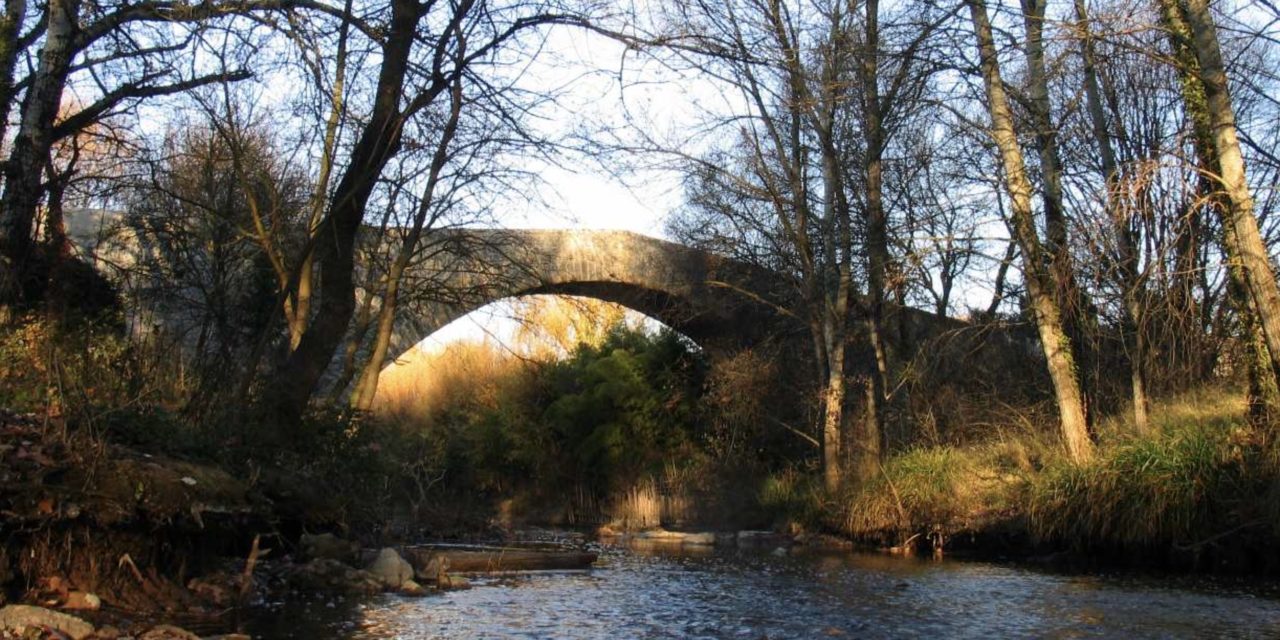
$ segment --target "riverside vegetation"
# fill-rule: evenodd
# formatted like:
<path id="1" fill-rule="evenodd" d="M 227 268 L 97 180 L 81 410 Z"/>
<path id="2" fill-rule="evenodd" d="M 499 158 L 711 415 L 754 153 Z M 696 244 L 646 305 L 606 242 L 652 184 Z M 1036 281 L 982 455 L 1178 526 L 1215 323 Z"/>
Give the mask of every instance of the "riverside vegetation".
<path id="1" fill-rule="evenodd" d="M 798 541 L 836 538 L 900 552 L 980 552 L 1193 569 L 1275 573 L 1280 553 L 1280 292 L 1273 258 L 1280 233 L 1280 114 L 1276 2 L 1185 0 L 858 2 L 515 0 L 213 0 L 191 3 L 164 0 L 13 1 L 0 16 L 0 573 L 4 599 L 111 611 L 234 610 L 290 576 L 305 534 L 334 533 L 371 547 L 427 538 L 501 537 L 525 523 L 608 528 L 773 528 Z M 614 282 L 607 256 L 567 281 L 492 287 L 528 267 L 453 230 L 509 228 L 511 210 L 541 210 L 543 169 L 583 163 L 647 181 L 655 168 L 680 182 L 682 201 L 667 212 L 666 247 L 696 252 L 701 281 L 677 294 L 654 282 Z M 491 344 L 459 344 L 384 373 L 411 310 L 467 311 L 498 297 L 556 290 L 683 310 L 703 286 L 721 288 L 779 323 L 745 344 L 696 345 L 598 304 L 579 320 L 527 309 L 528 325 L 553 332 L 510 353 Z M 557 43 L 570 32 L 625 58 L 572 61 Z M 367 583 L 354 553 L 318 578 Z M 86 244 L 72 223 L 108 219 L 120 222 Z M 773 274 L 740 291 L 720 268 Z M 605 69 L 613 80 L 598 93 L 584 81 Z"/>
<path id="2" fill-rule="evenodd" d="M 1139 436 L 1121 419 L 1101 423 L 1096 456 L 1086 465 L 1071 462 L 1032 406 L 1006 409 L 974 435 L 974 425 L 958 424 L 940 434 L 896 443 L 875 478 L 826 493 L 810 442 L 783 429 L 763 428 L 775 369 L 748 353 L 714 364 L 680 335 L 625 321 L 620 310 L 600 306 L 585 315 L 606 322 L 589 335 L 581 316 L 567 338 L 528 338 L 516 349 L 487 342 L 457 342 L 433 353 L 417 352 L 387 373 L 373 414 L 313 414 L 304 437 L 285 441 L 244 414 L 230 409 L 220 421 L 190 421 L 175 400 L 191 382 L 149 346 L 124 340 L 114 325 L 95 323 L 67 333 L 51 323 L 28 322 L 0 343 L 3 354 L 3 452 L 10 463 L 0 493 L 11 516 L 4 525 L 7 598 L 34 597 L 67 583 L 126 609 L 199 608 L 201 600 L 184 581 L 228 567 L 224 556 L 243 556 L 255 534 L 294 554 L 300 531 L 331 530 L 373 545 L 429 539 L 492 539 L 528 524 L 613 529 L 774 529 L 803 541 L 829 536 L 896 551 L 973 552 L 1030 557 L 1084 558 L 1146 566 L 1273 572 L 1278 500 L 1274 447 L 1246 418 L 1245 396 L 1228 381 L 1156 402 L 1150 432 Z"/>

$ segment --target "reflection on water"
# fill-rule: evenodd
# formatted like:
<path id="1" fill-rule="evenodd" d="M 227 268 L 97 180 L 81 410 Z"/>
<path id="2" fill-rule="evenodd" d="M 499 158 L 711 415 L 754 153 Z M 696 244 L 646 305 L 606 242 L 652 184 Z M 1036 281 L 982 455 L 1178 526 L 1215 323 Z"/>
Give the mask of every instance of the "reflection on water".
<path id="1" fill-rule="evenodd" d="M 604 547 L 599 568 L 590 571 L 543 573 L 474 579 L 475 588 L 416 600 L 389 596 L 362 603 L 329 601 L 297 604 L 257 623 L 249 630 L 259 637 L 330 637 L 362 640 L 456 638 L 834 638 L 965 637 L 1280 637 L 1280 599 L 1261 585 L 1194 578 L 1154 580 L 1129 577 L 1057 575 L 989 563 L 916 560 L 872 554 L 795 553 L 781 556 L 767 551 L 731 551 L 651 545 L 630 549 Z"/>

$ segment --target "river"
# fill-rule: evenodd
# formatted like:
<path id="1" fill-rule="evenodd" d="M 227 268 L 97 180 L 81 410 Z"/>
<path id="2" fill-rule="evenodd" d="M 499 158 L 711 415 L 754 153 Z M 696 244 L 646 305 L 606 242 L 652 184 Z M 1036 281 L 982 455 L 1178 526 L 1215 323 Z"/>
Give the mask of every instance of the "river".
<path id="1" fill-rule="evenodd" d="M 598 569 L 576 572 L 553 572 L 473 579 L 473 588 L 417 599 L 389 596 L 362 601 L 332 599 L 292 603 L 254 621 L 246 630 L 259 638 L 346 638 L 354 640 L 461 638 L 742 638 L 987 638 L 1184 637 L 1247 638 L 1280 637 L 1280 590 L 1270 583 L 1205 577 L 1141 577 L 1128 574 L 1059 574 L 1019 566 L 970 561 L 911 559 L 849 552 L 717 550 L 713 549 L 603 546 Z"/>

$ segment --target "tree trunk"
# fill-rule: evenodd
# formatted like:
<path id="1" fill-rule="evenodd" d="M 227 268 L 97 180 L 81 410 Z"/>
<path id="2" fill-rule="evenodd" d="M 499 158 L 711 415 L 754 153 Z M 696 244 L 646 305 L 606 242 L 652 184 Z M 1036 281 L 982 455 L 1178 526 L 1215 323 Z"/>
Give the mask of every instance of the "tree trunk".
<path id="1" fill-rule="evenodd" d="M 6 0 L 4 14 L 0 19 L 0 141 L 6 138 L 10 112 L 14 97 L 14 77 L 20 51 L 19 43 L 27 9 L 26 0 Z"/>
<path id="2" fill-rule="evenodd" d="M 1252 211 L 1252 200 L 1246 186 L 1242 195 L 1237 192 L 1236 198 L 1245 198 L 1248 206 L 1247 216 L 1236 213 L 1237 202 L 1224 186 L 1228 171 L 1223 169 L 1220 145 L 1220 126 L 1226 121 L 1225 135 L 1234 140 L 1235 134 L 1233 115 L 1225 84 L 1225 76 L 1210 20 L 1208 34 L 1198 35 L 1193 27 L 1190 5 L 1176 0 L 1160 0 L 1161 15 L 1173 49 L 1185 107 L 1193 128 L 1194 148 L 1199 159 L 1200 189 L 1209 205 L 1222 220 L 1222 244 L 1227 263 L 1228 293 L 1235 300 L 1249 355 L 1247 365 L 1249 382 L 1248 401 L 1251 422 L 1258 425 L 1280 416 L 1280 381 L 1277 377 L 1276 354 L 1263 319 L 1264 310 L 1250 285 L 1249 260 L 1245 252 L 1248 239 L 1240 236 L 1241 229 L 1251 228 L 1256 251 L 1260 250 L 1266 277 L 1274 290 L 1275 283 Z M 1200 51 L 1201 46 L 1211 46 L 1214 51 L 1208 58 L 1217 62 L 1216 72 L 1207 73 L 1202 69 L 1206 57 Z M 1234 171 L 1237 179 L 1243 180 L 1243 164 L 1236 142 Z M 1215 78 L 1222 83 L 1213 99 L 1209 96 L 1213 91 L 1205 77 Z M 1218 109 L 1226 108 L 1226 114 L 1214 114 L 1215 104 Z M 1200 20 L 1209 20 L 1206 7 Z"/>
<path id="3" fill-rule="evenodd" d="M 433 154 L 426 184 L 413 220 L 395 260 L 389 271 L 372 352 L 361 376 L 353 400 L 353 408 L 363 411 L 370 411 L 375 397 L 381 370 L 387 358 L 389 346 L 393 336 L 400 289 L 404 275 L 417 249 L 435 202 L 434 197 L 441 173 L 450 155 L 450 148 L 457 131 L 463 104 L 462 82 L 460 76 L 452 85 L 450 92 L 450 110 L 448 119 L 443 126 Z M 461 57 L 465 52 L 460 46 L 457 56 Z"/>
<path id="4" fill-rule="evenodd" d="M 887 384 L 887 352 L 884 339 L 884 312 L 886 293 L 886 271 L 889 260 L 887 220 L 883 202 L 883 158 L 885 139 L 879 82 L 879 29 L 878 0 L 868 0 L 865 5 L 865 33 L 859 68 L 862 93 L 863 129 L 865 161 L 864 168 L 866 209 L 865 214 L 868 287 L 867 332 L 872 357 L 864 365 L 866 381 L 866 396 L 860 436 L 859 479 L 866 480 L 878 472 L 884 428 L 884 407 Z"/>
<path id="5" fill-rule="evenodd" d="M 276 374 L 269 408 L 274 420 L 282 427 L 297 427 L 317 385 L 347 330 L 355 305 L 354 260 L 356 239 L 370 195 L 383 168 L 400 147 L 404 121 L 400 108 L 408 66 L 420 15 L 420 6 L 411 0 L 393 0 L 387 40 L 382 47 L 382 60 L 374 104 L 368 121 L 353 149 L 350 163 L 337 185 L 329 212 L 316 231 L 316 257 L 320 272 L 320 303 L 309 328 Z"/>
<path id="6" fill-rule="evenodd" d="M 1006 280 L 1008 271 L 1017 253 L 1017 243 L 1016 239 L 1009 242 L 1004 255 L 999 264 L 994 282 L 992 299 L 987 308 L 986 315 L 994 320 L 997 312 L 1005 297 Z"/>
<path id="7" fill-rule="evenodd" d="M 39 298 L 42 282 L 36 282 L 40 274 L 32 272 L 36 257 L 33 233 L 38 207 L 43 195 L 42 180 L 53 143 L 53 125 L 56 120 L 74 52 L 74 40 L 80 13 L 80 0 L 50 0 L 47 11 L 48 24 L 38 63 L 22 103 L 19 126 L 5 170 L 4 192 L 0 197 L 0 308 L 11 309 L 38 301 L 27 297 Z"/>
<path id="8" fill-rule="evenodd" d="M 822 442 L 824 487 L 829 494 L 834 494 L 840 487 L 842 476 L 842 442 L 846 388 L 844 370 L 845 350 L 843 342 L 843 332 L 829 325 L 824 327 L 828 366 L 823 399 L 823 419 Z"/>
<path id="9" fill-rule="evenodd" d="M 1235 251 L 1269 351 L 1273 379 L 1280 374 L 1280 292 L 1254 212 L 1254 201 L 1247 182 L 1243 158 L 1238 139 L 1225 67 L 1207 0 L 1186 0 L 1182 4 L 1192 37 L 1193 49 L 1199 64 L 1198 77 L 1203 87 L 1218 172 L 1216 177 L 1229 205 L 1222 213 L 1224 227 L 1230 227 L 1230 234 L 1224 234 L 1226 241 L 1235 244 Z"/>
<path id="10" fill-rule="evenodd" d="M 344 20 L 340 26 L 338 42 L 335 59 L 335 81 L 330 93 L 331 109 L 326 121 L 319 172 L 312 196 L 308 229 L 308 238 L 314 239 L 323 215 L 328 193 L 337 146 L 337 136 L 344 109 L 347 50 L 350 24 Z M 314 245 L 310 245 L 302 257 L 298 270 L 298 279 L 293 297 L 294 305 L 288 328 L 290 336 L 289 349 L 294 352 L 297 348 L 310 322 L 314 278 L 315 256 Z M 352 6 L 352 0 L 345 0 L 344 12 L 350 14 Z"/>
<path id="11" fill-rule="evenodd" d="M 1142 285 L 1138 273 L 1139 254 L 1137 233 L 1133 226 L 1133 211 L 1126 208 L 1120 190 L 1122 177 L 1106 119 L 1096 67 L 1096 58 L 1087 11 L 1084 0 L 1075 0 L 1075 8 L 1080 34 L 1087 109 L 1094 138 L 1099 151 L 1104 188 L 1104 206 L 1110 215 L 1118 250 L 1118 270 L 1124 301 L 1124 316 L 1123 337 L 1126 354 L 1129 361 L 1134 422 L 1137 432 L 1146 434 L 1149 430 L 1149 401 L 1146 389 L 1145 363 L 1146 353 L 1142 332 L 1144 311 L 1140 290 Z"/>
<path id="12" fill-rule="evenodd" d="M 1046 257 L 1037 234 L 1031 198 L 1031 187 L 1015 131 L 1012 114 L 1004 88 L 989 20 L 985 0 L 966 0 L 971 12 L 992 125 L 991 136 L 1000 150 L 1011 205 L 1012 227 L 1022 253 L 1024 279 L 1057 400 L 1063 438 L 1070 458 L 1077 463 L 1090 459 L 1092 448 L 1071 343 L 1064 329 L 1060 310 L 1052 290 L 1052 279 L 1047 272 Z"/>
<path id="13" fill-rule="evenodd" d="M 1030 112 L 1040 167 L 1046 236 L 1045 247 L 1049 255 L 1054 294 L 1061 313 L 1064 330 L 1071 342 L 1076 361 L 1077 376 L 1085 401 L 1086 418 L 1091 419 L 1097 395 L 1094 389 L 1096 359 L 1087 328 L 1092 325 L 1088 301 L 1076 278 L 1070 252 L 1069 226 L 1065 210 L 1062 182 L 1062 168 L 1056 128 L 1052 120 L 1052 106 L 1049 96 L 1043 39 L 1047 0 L 1022 0 L 1026 40 L 1024 48 L 1028 75 Z"/>

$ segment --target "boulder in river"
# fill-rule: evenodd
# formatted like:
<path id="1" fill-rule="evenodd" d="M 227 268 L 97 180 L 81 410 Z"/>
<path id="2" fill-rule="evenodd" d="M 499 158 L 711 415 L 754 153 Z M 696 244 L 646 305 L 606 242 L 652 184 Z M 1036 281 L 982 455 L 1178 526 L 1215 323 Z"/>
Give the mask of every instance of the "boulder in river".
<path id="1" fill-rule="evenodd" d="M 48 629 L 75 640 L 82 640 L 93 634 L 95 630 L 93 625 L 79 618 L 40 607 L 25 605 L 8 605 L 0 609 L 0 630 L 15 632 L 24 638 L 30 629 Z"/>
<path id="2" fill-rule="evenodd" d="M 380 550 L 373 562 L 367 567 L 367 571 L 372 574 L 385 585 L 388 589 L 397 590 L 402 588 L 406 581 L 411 581 L 414 577 L 414 568 L 395 549 L 388 547 Z"/>

